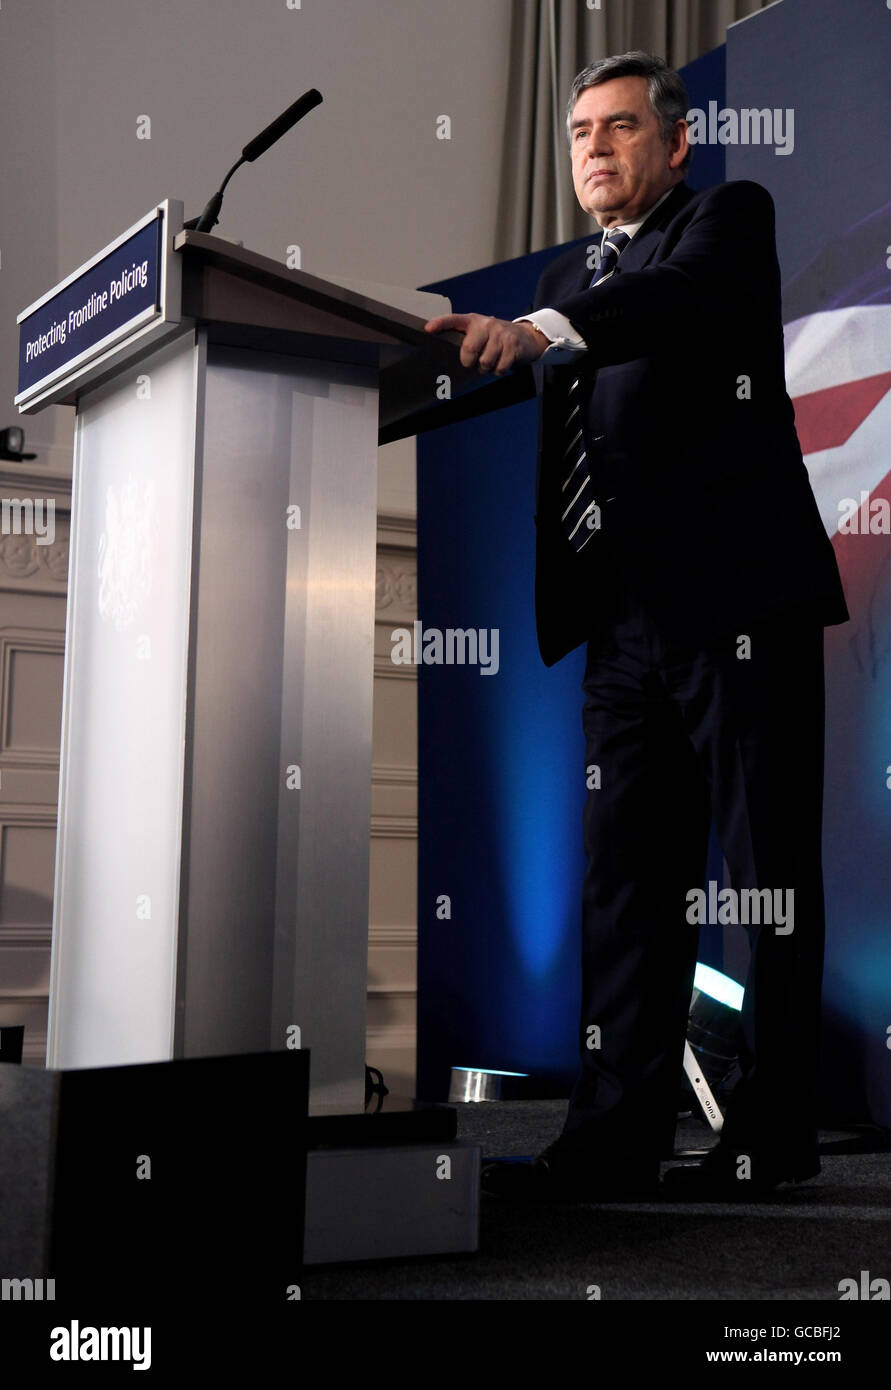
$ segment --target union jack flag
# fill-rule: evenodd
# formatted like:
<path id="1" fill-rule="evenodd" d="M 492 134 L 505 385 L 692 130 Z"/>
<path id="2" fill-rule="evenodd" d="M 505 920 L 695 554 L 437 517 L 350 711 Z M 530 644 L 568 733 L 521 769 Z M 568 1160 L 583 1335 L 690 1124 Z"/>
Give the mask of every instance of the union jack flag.
<path id="1" fill-rule="evenodd" d="M 797 431 L 820 513 L 835 547 L 853 623 L 849 636 L 859 665 L 867 669 L 891 651 L 891 638 L 871 629 L 870 616 L 878 585 L 891 581 L 891 557 L 886 518 L 891 509 L 891 273 L 887 259 L 891 254 L 891 206 L 889 202 L 836 237 L 783 288 L 786 385 L 794 404 Z"/>

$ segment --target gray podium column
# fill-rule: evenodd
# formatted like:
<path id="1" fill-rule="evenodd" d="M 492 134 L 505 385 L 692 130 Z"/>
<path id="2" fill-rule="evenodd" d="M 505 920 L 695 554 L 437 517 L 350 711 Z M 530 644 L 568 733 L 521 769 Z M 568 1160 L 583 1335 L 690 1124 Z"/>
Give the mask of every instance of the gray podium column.
<path id="1" fill-rule="evenodd" d="M 200 329 L 155 352 L 112 384 L 84 394 L 78 403 L 49 1047 L 48 1066 L 66 1068 L 282 1048 L 294 1023 L 311 1053 L 311 1108 L 362 1109 L 364 1099 L 378 399 L 375 369 L 213 345 Z M 133 411 L 139 380 L 151 390 Z"/>
<path id="2" fill-rule="evenodd" d="M 130 372 L 84 396 L 76 419 L 47 1062 L 53 1070 L 165 1060 L 173 1055 L 174 1015 L 192 546 L 197 368 L 194 346 L 183 338 L 145 361 L 141 385 Z"/>

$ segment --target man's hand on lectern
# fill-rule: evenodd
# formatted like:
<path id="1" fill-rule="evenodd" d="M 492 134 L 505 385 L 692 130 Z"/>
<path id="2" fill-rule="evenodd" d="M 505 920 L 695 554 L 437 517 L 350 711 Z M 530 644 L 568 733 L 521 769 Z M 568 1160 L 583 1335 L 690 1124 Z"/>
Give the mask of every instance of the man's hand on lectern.
<path id="1" fill-rule="evenodd" d="M 517 323 L 475 313 L 442 315 L 426 322 L 425 329 L 432 333 L 451 330 L 465 334 L 460 353 L 461 364 L 467 368 L 477 367 L 481 374 L 503 375 L 519 364 L 530 363 L 538 359 L 549 345 L 549 338 L 528 321 Z"/>

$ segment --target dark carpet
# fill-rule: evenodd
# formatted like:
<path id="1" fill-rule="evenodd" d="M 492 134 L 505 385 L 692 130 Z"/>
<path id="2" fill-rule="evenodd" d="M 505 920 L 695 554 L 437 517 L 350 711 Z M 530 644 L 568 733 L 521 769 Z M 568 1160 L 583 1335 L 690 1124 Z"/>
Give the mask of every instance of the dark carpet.
<path id="1" fill-rule="evenodd" d="M 473 1254 L 309 1268 L 304 1271 L 304 1300 L 590 1300 L 593 1285 L 603 1300 L 839 1300 L 839 1282 L 868 1270 L 872 1276 L 891 1276 L 891 1152 L 845 1152 L 883 1145 L 880 1133 L 822 1132 L 821 1175 L 804 1185 L 781 1188 L 769 1201 L 731 1204 L 667 1202 L 520 1207 L 482 1196 L 479 1251 Z M 517 1101 L 459 1105 L 458 1138 L 482 1146 L 483 1158 L 533 1155 L 557 1136 L 565 1113 L 565 1101 Z M 678 1120 L 677 1150 L 705 1149 L 715 1141 L 711 1131 L 694 1117 Z"/>

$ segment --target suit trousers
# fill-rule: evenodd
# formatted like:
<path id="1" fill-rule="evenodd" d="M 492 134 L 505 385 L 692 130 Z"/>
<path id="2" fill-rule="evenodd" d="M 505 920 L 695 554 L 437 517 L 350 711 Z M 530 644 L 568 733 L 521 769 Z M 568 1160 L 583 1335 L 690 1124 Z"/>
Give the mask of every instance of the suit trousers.
<path id="1" fill-rule="evenodd" d="M 728 1103 L 721 1140 L 740 1151 L 808 1159 L 817 1153 L 816 1104 L 824 923 L 821 847 L 824 745 L 823 625 L 804 609 L 752 624 L 743 632 L 701 643 L 664 631 L 626 582 L 605 635 L 589 640 L 583 685 L 587 791 L 583 818 L 586 861 L 582 917 L 581 1072 L 571 1096 L 563 1138 L 591 1147 L 603 1159 L 656 1165 L 672 1153 L 699 933 L 691 890 L 704 889 L 710 822 L 715 824 L 735 894 L 722 918 L 749 934 L 750 958 L 739 1030 L 740 1079 Z"/>

